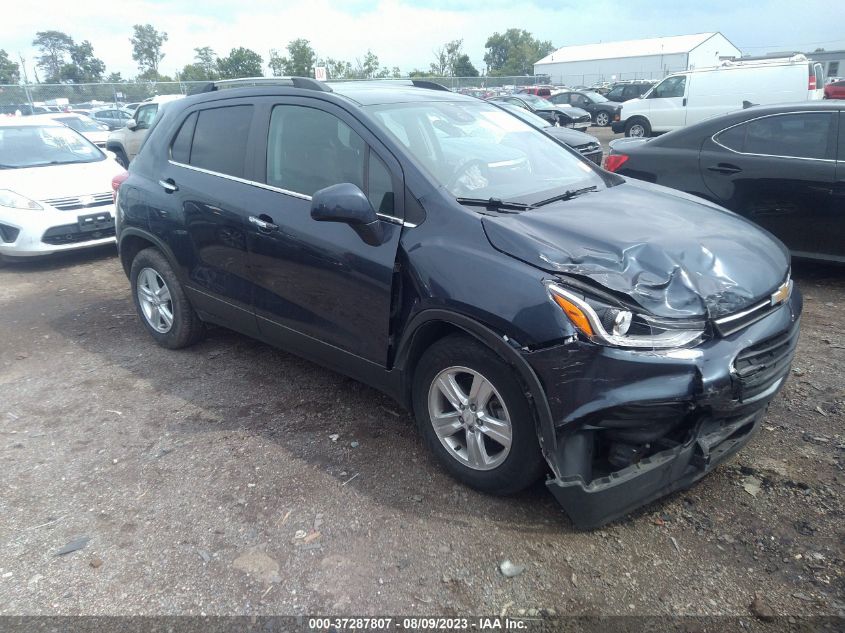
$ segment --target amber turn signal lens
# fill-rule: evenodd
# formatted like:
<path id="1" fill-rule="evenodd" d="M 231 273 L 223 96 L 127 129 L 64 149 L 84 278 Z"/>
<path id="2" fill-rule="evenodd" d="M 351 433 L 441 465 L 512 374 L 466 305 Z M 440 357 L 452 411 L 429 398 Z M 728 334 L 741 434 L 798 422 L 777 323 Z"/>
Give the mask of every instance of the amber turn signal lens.
<path id="1" fill-rule="evenodd" d="M 594 332 L 589 320 L 580 308 L 565 298 L 555 293 L 551 293 L 554 300 L 563 310 L 567 316 L 577 328 L 587 336 L 593 336 Z"/>

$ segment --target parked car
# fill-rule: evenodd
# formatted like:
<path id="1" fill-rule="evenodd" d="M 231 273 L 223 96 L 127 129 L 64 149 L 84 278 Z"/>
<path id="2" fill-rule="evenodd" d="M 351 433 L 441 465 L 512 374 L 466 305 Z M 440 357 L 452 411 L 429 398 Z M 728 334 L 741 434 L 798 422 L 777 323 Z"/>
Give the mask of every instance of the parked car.
<path id="1" fill-rule="evenodd" d="M 641 97 L 653 87 L 656 82 L 647 80 L 637 80 L 635 81 L 626 81 L 613 83 L 608 91 L 605 95 L 608 100 L 616 102 L 624 102 L 632 99 Z"/>
<path id="2" fill-rule="evenodd" d="M 583 92 L 569 91 L 559 91 L 546 98 L 551 102 L 558 105 L 570 105 L 586 111 L 591 115 L 593 123 L 600 127 L 606 127 L 619 118 L 622 106 L 607 99 L 599 93 L 587 91 Z"/>
<path id="3" fill-rule="evenodd" d="M 516 94 L 528 94 L 535 95 L 541 97 L 546 98 L 551 95 L 554 88 L 553 86 L 543 85 L 539 85 L 535 86 L 530 86 L 521 88 Z"/>
<path id="4" fill-rule="evenodd" d="M 0 118 L 0 255 L 9 258 L 40 255 L 110 243 L 115 241 L 113 193 L 110 188 L 111 178 L 124 171 L 110 157 L 71 128 L 45 117 L 30 117 Z"/>
<path id="5" fill-rule="evenodd" d="M 781 106 L 758 106 L 718 117 L 653 139 L 621 139 L 612 142 L 605 168 L 620 174 L 675 188 L 715 202 L 749 219 L 777 236 L 798 257 L 845 262 L 845 171 L 844 103 L 825 101 Z"/>
<path id="6" fill-rule="evenodd" d="M 26 104 L 9 104 L 5 105 L 0 105 L 0 114 L 7 115 L 29 116 L 35 114 L 49 113 L 49 111 L 46 107 Z"/>
<path id="7" fill-rule="evenodd" d="M 106 147 L 116 155 L 118 161 L 124 168 L 128 168 L 129 163 L 133 160 L 144 141 L 148 131 L 155 119 L 160 109 L 166 104 L 183 97 L 183 95 L 163 95 L 148 99 L 141 103 L 126 122 L 125 127 L 119 129 L 112 132 L 107 139 Z"/>
<path id="8" fill-rule="evenodd" d="M 568 106 L 553 104 L 547 100 L 530 94 L 521 94 L 517 95 L 492 97 L 487 100 L 499 103 L 507 103 L 524 109 L 543 118 L 553 124 L 581 130 L 587 129 L 591 123 L 592 119 L 589 113 L 581 109 Z"/>
<path id="9" fill-rule="evenodd" d="M 106 107 L 92 110 L 90 116 L 100 122 L 107 125 L 110 130 L 116 130 L 126 126 L 127 122 L 133 117 L 134 111 L 123 108 L 113 107 Z"/>
<path id="10" fill-rule="evenodd" d="M 741 108 L 748 104 L 762 105 L 791 102 L 807 102 L 819 99 L 823 97 L 821 64 L 808 61 L 804 55 L 796 55 L 790 58 L 759 59 L 723 62 L 719 67 L 699 69 L 670 75 L 641 98 L 625 102 L 619 120 L 613 123 L 613 131 L 636 137 L 649 136 L 654 132 L 663 133 L 702 121 L 707 118 Z"/>
<path id="11" fill-rule="evenodd" d="M 109 130 L 108 126 L 84 115 L 60 112 L 61 113 L 52 113 L 39 116 L 46 120 L 58 121 L 83 135 L 89 141 L 101 148 L 105 148 L 107 139 L 109 135 Z"/>
<path id="12" fill-rule="evenodd" d="M 600 143 L 597 138 L 579 131 L 570 128 L 553 125 L 546 120 L 520 107 L 505 103 L 495 104 L 536 128 L 540 129 L 554 138 L 564 143 L 595 164 L 601 166 L 603 157 L 603 151 Z"/>
<path id="13" fill-rule="evenodd" d="M 845 80 L 829 83 L 824 86 L 824 99 L 845 99 Z"/>
<path id="14" fill-rule="evenodd" d="M 551 471 L 547 485 L 579 527 L 597 526 L 674 490 L 689 486 L 746 443 L 759 428 L 766 408 L 789 375 L 802 299 L 789 280 L 789 254 L 778 241 L 748 221 L 700 199 L 601 170 L 545 134 L 490 103 L 422 85 L 323 83 L 307 78 L 277 79 L 278 84 L 236 88 L 238 81 L 220 82 L 210 91 L 167 105 L 117 194 L 119 249 L 141 324 L 158 344 L 175 350 L 201 338 L 204 322 L 220 324 L 321 363 L 384 391 L 413 410 L 421 435 L 447 471 L 464 483 L 494 494 L 516 493 Z M 446 163 L 453 127 L 484 148 L 485 157 Z"/>

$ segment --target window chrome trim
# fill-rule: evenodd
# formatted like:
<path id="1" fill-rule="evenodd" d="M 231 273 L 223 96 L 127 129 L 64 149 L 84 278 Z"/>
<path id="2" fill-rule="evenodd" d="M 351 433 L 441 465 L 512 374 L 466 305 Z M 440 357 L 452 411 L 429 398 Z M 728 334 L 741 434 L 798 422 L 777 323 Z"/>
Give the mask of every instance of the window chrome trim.
<path id="1" fill-rule="evenodd" d="M 836 111 L 832 110 L 810 110 L 808 111 L 803 110 L 799 111 L 783 112 L 763 115 L 743 121 L 727 127 L 713 134 L 710 138 L 717 145 L 735 154 L 743 156 L 750 156 L 793 159 L 798 160 L 835 163 L 837 162 L 835 159 L 803 157 L 784 155 L 776 155 L 742 152 L 730 148 L 716 140 L 717 136 L 727 131 L 742 125 L 768 118 L 798 114 L 810 114 L 829 113 L 832 117 Z"/>
<path id="2" fill-rule="evenodd" d="M 312 196 L 288 190 L 263 183 L 242 178 L 186 164 L 168 158 L 168 162 L 172 165 L 184 168 L 209 175 L 219 177 L 236 182 L 256 187 L 262 189 L 291 196 L 300 199 L 308 201 L 312 201 Z M 375 214 L 382 220 L 409 228 L 416 228 L 416 224 L 402 220 L 401 218 L 381 213 Z"/>

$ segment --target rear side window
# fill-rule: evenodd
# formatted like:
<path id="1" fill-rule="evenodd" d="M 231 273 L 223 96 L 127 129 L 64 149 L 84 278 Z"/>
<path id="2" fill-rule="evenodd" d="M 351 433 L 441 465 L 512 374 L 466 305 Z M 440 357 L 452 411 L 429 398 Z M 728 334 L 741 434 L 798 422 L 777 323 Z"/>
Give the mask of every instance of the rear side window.
<path id="1" fill-rule="evenodd" d="M 725 131 L 716 137 L 717 141 L 729 148 L 742 153 L 804 158 L 823 159 L 828 157 L 828 144 L 833 132 L 834 118 L 833 113 L 798 113 L 786 115 L 772 116 L 748 122 Z"/>
<path id="2" fill-rule="evenodd" d="M 171 146 L 171 157 L 174 161 L 186 164 L 190 164 L 190 160 L 191 146 L 193 141 L 194 131 L 197 119 L 197 112 L 193 113 L 184 121 Z"/>
<path id="3" fill-rule="evenodd" d="M 347 125 L 335 116 L 324 111 L 303 106 L 281 105 L 274 107 L 271 117 L 267 151 L 267 184 L 289 191 L 311 196 L 320 189 L 339 183 L 351 183 L 364 190 L 364 174 L 366 146 L 362 138 Z"/>
<path id="4" fill-rule="evenodd" d="M 196 120 L 189 160 L 190 165 L 227 175 L 243 178 L 245 174 L 245 163 L 248 135 L 253 113 L 253 105 L 236 105 L 200 111 Z"/>

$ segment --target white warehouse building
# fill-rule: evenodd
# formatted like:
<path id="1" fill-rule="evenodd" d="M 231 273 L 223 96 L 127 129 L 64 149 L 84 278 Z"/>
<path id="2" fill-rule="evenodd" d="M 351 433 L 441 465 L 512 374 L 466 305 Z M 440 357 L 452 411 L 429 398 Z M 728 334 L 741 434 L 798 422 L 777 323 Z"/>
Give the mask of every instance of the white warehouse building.
<path id="1" fill-rule="evenodd" d="M 569 85 L 583 84 L 588 85 L 594 82 L 639 79 L 660 79 L 670 73 L 697 68 L 717 66 L 722 60 L 741 56 L 741 51 L 719 32 L 697 34 L 562 47 L 536 62 L 534 68 L 534 75 L 549 75 L 551 83 Z"/>

